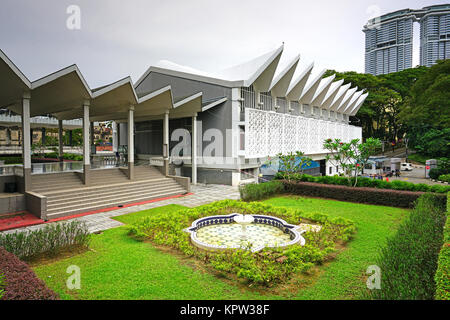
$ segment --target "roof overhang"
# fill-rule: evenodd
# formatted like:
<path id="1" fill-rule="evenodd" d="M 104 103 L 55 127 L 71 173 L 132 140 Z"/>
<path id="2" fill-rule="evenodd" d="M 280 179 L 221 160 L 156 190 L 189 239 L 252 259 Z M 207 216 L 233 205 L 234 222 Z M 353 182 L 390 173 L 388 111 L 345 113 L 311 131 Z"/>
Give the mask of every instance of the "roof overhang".
<path id="1" fill-rule="evenodd" d="M 344 82 L 344 79 L 334 82 L 328 91 L 323 101 L 322 106 L 324 109 L 328 109 L 331 107 L 332 103 L 338 94 L 339 92 L 339 90 L 342 86 Z"/>
<path id="2" fill-rule="evenodd" d="M 221 98 L 215 99 L 209 102 L 204 102 L 202 106 L 202 112 L 208 111 L 210 109 L 220 105 L 226 102 L 229 99 L 226 97 Z"/>
<path id="3" fill-rule="evenodd" d="M 346 96 L 347 92 L 349 91 L 351 87 L 351 83 L 347 83 L 349 84 L 343 86 L 339 89 L 338 93 L 332 103 L 330 107 L 331 112 L 332 111 L 336 111 L 339 107 L 343 101 Z"/>
<path id="4" fill-rule="evenodd" d="M 22 99 L 24 93 L 30 91 L 31 87 L 31 83 L 23 74 L 15 64 L 0 50 L 0 107 L 2 108 L 7 107 L 16 103 L 17 101 Z"/>
<path id="5" fill-rule="evenodd" d="M 341 113 L 346 109 L 355 93 L 357 92 L 358 88 L 359 87 L 355 87 L 355 88 L 349 90 L 346 94 L 341 105 L 337 108 L 336 112 Z"/>
<path id="6" fill-rule="evenodd" d="M 356 116 L 356 115 L 360 109 L 367 98 L 369 94 L 370 93 L 366 93 L 359 98 L 357 103 L 356 104 L 355 108 L 351 111 L 350 116 Z"/>
<path id="7" fill-rule="evenodd" d="M 285 97 L 287 93 L 293 77 L 294 75 L 300 59 L 300 55 L 298 55 L 273 81 L 269 90 L 273 96 L 278 97 Z"/>
<path id="8" fill-rule="evenodd" d="M 326 72 L 326 70 L 322 70 L 313 80 L 309 85 L 307 85 L 303 92 L 299 102 L 302 104 L 311 104 L 312 100 L 313 100 L 314 96 L 320 85 L 322 78 Z"/>
<path id="9" fill-rule="evenodd" d="M 322 106 L 322 104 L 326 96 L 326 95 L 332 84 L 332 82 L 335 78 L 337 76 L 333 75 L 332 76 L 325 78 L 321 81 L 321 87 L 317 90 L 313 99 L 311 103 L 312 106 Z"/>
<path id="10" fill-rule="evenodd" d="M 313 63 L 309 65 L 289 88 L 287 94 L 287 98 L 291 101 L 299 101 L 302 93 L 306 85 L 311 74 L 312 70 L 314 66 L 314 63 Z"/>
<path id="11" fill-rule="evenodd" d="M 360 91 L 355 93 L 352 98 L 349 104 L 343 112 L 345 114 L 350 114 L 351 112 L 355 107 L 358 101 L 358 100 L 364 92 L 364 90 L 362 90 Z"/>

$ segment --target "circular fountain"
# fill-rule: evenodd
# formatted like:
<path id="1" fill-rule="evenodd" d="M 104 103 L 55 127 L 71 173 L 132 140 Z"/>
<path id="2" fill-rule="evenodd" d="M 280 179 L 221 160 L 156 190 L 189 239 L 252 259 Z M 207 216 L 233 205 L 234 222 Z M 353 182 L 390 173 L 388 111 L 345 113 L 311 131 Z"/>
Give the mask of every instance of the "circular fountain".
<path id="1" fill-rule="evenodd" d="M 244 215 L 237 213 L 226 216 L 215 216 L 198 219 L 185 231 L 190 233 L 192 243 L 199 248 L 207 250 L 216 251 L 231 249 L 247 249 L 256 252 L 266 248 L 273 248 L 286 247 L 296 244 L 305 245 L 305 239 L 301 236 L 305 231 L 300 231 L 297 226 L 291 225 L 287 223 L 283 220 L 275 217 L 258 215 Z"/>

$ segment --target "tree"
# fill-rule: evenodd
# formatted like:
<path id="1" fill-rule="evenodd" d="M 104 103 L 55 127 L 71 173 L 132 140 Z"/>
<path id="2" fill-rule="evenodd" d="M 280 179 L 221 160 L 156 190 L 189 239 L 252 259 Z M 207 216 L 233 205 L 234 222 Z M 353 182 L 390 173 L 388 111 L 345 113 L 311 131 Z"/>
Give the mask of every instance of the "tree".
<path id="1" fill-rule="evenodd" d="M 294 174 L 304 173 L 304 167 L 310 167 L 312 163 L 312 158 L 306 157 L 304 153 L 300 151 L 294 152 L 296 153 L 291 152 L 286 155 L 280 154 L 276 155 L 279 160 L 279 168 L 281 172 L 283 179 L 290 181 Z M 270 163 L 273 161 L 271 160 L 268 162 Z"/>
<path id="2" fill-rule="evenodd" d="M 360 139 L 355 139 L 348 143 L 345 143 L 338 139 L 333 140 L 328 138 L 324 143 L 324 149 L 328 150 L 331 154 L 327 155 L 326 160 L 332 164 L 332 165 L 341 167 L 344 171 L 345 175 L 348 179 L 349 186 L 352 186 L 352 178 L 354 175 L 355 181 L 354 186 L 356 186 L 358 181 L 358 177 L 367 163 L 369 159 L 381 145 L 380 139 L 369 138 L 365 143 L 359 143 Z"/>

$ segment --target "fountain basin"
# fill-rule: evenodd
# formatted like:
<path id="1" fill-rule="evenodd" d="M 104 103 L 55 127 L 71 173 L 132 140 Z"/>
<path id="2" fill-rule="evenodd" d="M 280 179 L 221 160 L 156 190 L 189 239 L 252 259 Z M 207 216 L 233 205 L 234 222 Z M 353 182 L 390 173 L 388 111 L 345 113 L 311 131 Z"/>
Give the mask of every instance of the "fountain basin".
<path id="1" fill-rule="evenodd" d="M 244 216 L 237 213 L 225 216 L 214 216 L 202 218 L 194 221 L 191 227 L 184 231 L 190 233 L 191 240 L 194 245 L 202 249 L 212 251 L 218 251 L 232 249 L 247 249 L 253 252 L 258 252 L 265 248 L 278 248 L 287 247 L 296 244 L 305 245 L 305 239 L 301 236 L 305 231 L 298 231 L 298 227 L 287 223 L 283 220 L 275 217 L 262 215 Z M 245 226 L 245 241 L 243 238 L 243 226 Z"/>

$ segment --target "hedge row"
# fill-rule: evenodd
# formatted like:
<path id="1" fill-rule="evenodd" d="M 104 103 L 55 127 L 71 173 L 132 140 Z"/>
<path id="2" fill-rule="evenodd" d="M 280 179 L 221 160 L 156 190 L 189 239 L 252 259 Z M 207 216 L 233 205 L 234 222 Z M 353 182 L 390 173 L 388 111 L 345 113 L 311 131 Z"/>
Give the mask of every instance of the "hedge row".
<path id="1" fill-rule="evenodd" d="M 356 181 L 356 187 L 363 187 L 383 189 L 388 189 L 406 191 L 441 193 L 446 193 L 450 192 L 450 186 L 442 185 L 438 185 L 416 184 L 404 181 L 395 180 L 391 182 L 375 179 L 359 177 L 357 181 L 354 177 L 350 179 L 353 187 Z M 294 174 L 289 177 L 290 181 L 308 182 L 335 185 L 349 186 L 349 181 L 347 177 L 333 176 L 314 176 L 299 174 Z M 279 172 L 274 178 L 278 180 L 285 180 L 284 176 Z"/>
<path id="2" fill-rule="evenodd" d="M 258 201 L 284 192 L 284 187 L 282 181 L 274 181 L 260 184 L 249 184 L 240 186 L 239 189 L 241 200 L 249 202 L 252 201 Z"/>
<path id="3" fill-rule="evenodd" d="M 305 196 L 327 198 L 343 201 L 378 205 L 408 208 L 412 207 L 415 201 L 425 193 L 421 192 L 417 192 L 379 189 L 375 188 L 356 188 L 344 186 L 319 184 L 317 183 L 284 181 L 285 189 L 286 192 L 293 194 Z M 446 195 L 440 194 L 436 194 L 436 196 L 444 205 L 446 200 Z"/>
<path id="4" fill-rule="evenodd" d="M 47 287 L 43 281 L 39 279 L 26 263 L 23 262 L 13 254 L 7 251 L 2 247 L 0 247 L 0 273 L 4 273 L 6 286 L 4 288 L 4 292 L 1 298 L 3 300 L 58 300 L 58 295 Z"/>
<path id="5" fill-rule="evenodd" d="M 414 209 L 408 217 L 400 226 L 394 236 L 388 239 L 387 244 L 382 251 L 375 264 L 381 269 L 381 288 L 370 292 L 371 297 L 378 300 L 431 300 L 435 299 L 436 284 L 434 279 L 438 264 L 438 257 L 443 241 L 443 232 L 446 219 L 445 206 L 437 195 L 425 194 L 419 198 Z"/>
<path id="6" fill-rule="evenodd" d="M 69 222 L 63 222 L 55 224 L 49 224 L 42 228 L 37 230 L 4 234 L 0 234 L 0 246 L 19 257 L 20 259 L 29 260 L 41 254 L 45 253 L 51 255 L 56 255 L 60 250 L 71 247 L 88 247 L 91 237 L 87 224 L 85 222 L 73 220 Z"/>
<path id="7" fill-rule="evenodd" d="M 450 192 L 447 199 L 447 221 L 444 230 L 444 243 L 440 252 L 438 263 L 438 269 L 435 276 L 436 286 L 436 293 L 435 300 L 450 300 Z"/>

